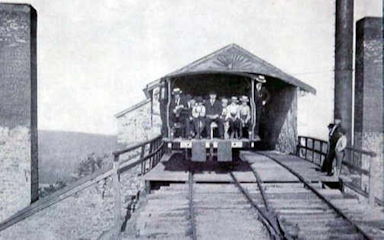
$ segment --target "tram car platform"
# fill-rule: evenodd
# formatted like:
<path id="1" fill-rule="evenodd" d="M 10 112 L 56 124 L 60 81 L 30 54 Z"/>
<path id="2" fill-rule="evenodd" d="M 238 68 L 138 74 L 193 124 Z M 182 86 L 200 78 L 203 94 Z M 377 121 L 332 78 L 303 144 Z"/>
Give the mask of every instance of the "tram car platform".
<path id="1" fill-rule="evenodd" d="M 221 139 L 217 138 L 207 139 L 191 139 L 177 138 L 173 139 L 165 138 L 163 140 L 168 150 L 183 150 L 185 154 L 185 158 L 194 162 L 200 162 L 211 161 L 215 160 L 218 162 L 233 162 L 235 158 L 234 157 L 238 150 L 247 150 L 255 148 L 255 143 L 261 139 L 258 137 L 254 137 L 256 138 L 251 140 L 246 138 L 240 139 Z"/>
<path id="2" fill-rule="evenodd" d="M 192 145 L 195 143 L 202 143 L 204 144 L 206 149 L 212 148 L 216 149 L 218 148 L 220 144 L 226 143 L 230 143 L 231 148 L 240 149 L 249 149 L 254 148 L 256 142 L 260 140 L 260 138 L 255 138 L 254 140 L 244 139 L 246 138 L 240 139 L 221 139 L 217 138 L 209 139 L 191 139 L 177 138 L 172 140 L 168 138 L 164 138 L 163 141 L 166 143 L 168 148 L 173 149 L 192 149 Z"/>

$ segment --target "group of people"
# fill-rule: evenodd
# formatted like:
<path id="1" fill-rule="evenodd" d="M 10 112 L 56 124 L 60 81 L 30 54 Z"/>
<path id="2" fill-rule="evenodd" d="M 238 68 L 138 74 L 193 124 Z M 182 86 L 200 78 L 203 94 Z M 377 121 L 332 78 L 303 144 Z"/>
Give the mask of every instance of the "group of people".
<path id="1" fill-rule="evenodd" d="M 188 96 L 181 96 L 182 92 L 179 88 L 175 88 L 172 92 L 173 96 L 170 107 L 170 123 L 174 137 L 195 138 L 199 139 L 204 137 L 208 138 L 212 137 L 212 133 L 213 129 L 217 129 L 218 137 L 226 139 L 248 137 L 251 124 L 251 109 L 248 104 L 249 100 L 248 96 L 241 96 L 239 99 L 237 96 L 233 96 L 229 99 L 223 98 L 219 101 L 215 92 L 211 92 L 208 99 L 204 100 L 201 96 L 197 97 Z M 176 129 L 182 130 L 177 133 Z"/>

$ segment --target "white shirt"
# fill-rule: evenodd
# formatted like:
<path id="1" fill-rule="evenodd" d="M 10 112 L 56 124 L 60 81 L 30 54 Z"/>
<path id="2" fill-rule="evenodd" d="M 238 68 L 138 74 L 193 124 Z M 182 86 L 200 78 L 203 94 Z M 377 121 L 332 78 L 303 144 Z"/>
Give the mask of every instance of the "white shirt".
<path id="1" fill-rule="evenodd" d="M 194 106 L 192 109 L 192 117 L 195 118 L 201 117 L 205 117 L 206 111 L 205 107 L 203 106 L 201 106 L 197 105 L 199 106 Z"/>
<path id="2" fill-rule="evenodd" d="M 227 118 L 235 118 L 238 114 L 239 109 L 239 105 L 237 104 L 231 104 L 227 106 Z M 234 115 L 234 117 L 231 116 Z"/>

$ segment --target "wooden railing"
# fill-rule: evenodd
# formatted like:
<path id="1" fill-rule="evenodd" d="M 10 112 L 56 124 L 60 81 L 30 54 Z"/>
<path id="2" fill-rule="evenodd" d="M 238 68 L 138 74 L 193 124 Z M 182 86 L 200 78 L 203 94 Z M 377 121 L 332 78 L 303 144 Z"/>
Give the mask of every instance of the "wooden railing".
<path id="1" fill-rule="evenodd" d="M 121 207 L 120 190 L 121 186 L 119 181 L 120 174 L 136 166 L 141 165 L 141 174 L 144 174 L 154 167 L 160 160 L 163 154 L 163 146 L 162 137 L 158 136 L 143 143 L 140 143 L 120 151 L 113 152 L 114 159 L 113 164 L 108 164 L 92 174 L 82 178 L 70 185 L 53 193 L 52 194 L 33 203 L 29 206 L 21 210 L 4 221 L 0 223 L 0 231 L 1 231 L 45 209 L 52 205 L 64 200 L 65 199 L 76 194 L 100 181 L 109 177 L 113 177 L 114 190 L 115 196 L 115 226 L 115 230 L 120 232 L 122 223 L 121 212 Z M 120 159 L 120 157 L 126 155 L 124 159 Z"/>
<path id="2" fill-rule="evenodd" d="M 138 165 L 142 166 L 141 167 L 141 175 L 143 175 L 157 165 L 163 155 L 164 151 L 162 136 L 159 136 L 142 143 L 137 144 L 122 150 L 113 152 L 114 159 L 113 164 L 113 173 L 112 173 L 114 193 L 114 222 L 116 231 L 120 231 L 122 224 L 122 217 L 121 210 L 122 212 L 121 201 L 121 193 L 120 174 Z M 132 155 L 140 156 L 137 160 L 131 161 L 125 159 L 121 159 L 124 155 L 128 155 L 128 159 L 130 159 Z"/>
<path id="3" fill-rule="evenodd" d="M 383 201 L 379 199 L 374 197 L 375 181 L 371 178 L 371 174 L 376 167 L 378 161 L 376 160 L 377 154 L 371 151 L 362 150 L 351 146 L 347 146 L 345 150 L 345 156 L 342 162 L 343 165 L 356 174 L 359 175 L 360 182 L 357 184 L 353 182 L 344 182 L 345 185 L 362 195 L 369 198 L 369 203 L 374 205 L 374 201 L 381 205 L 383 205 Z M 303 136 L 298 136 L 298 143 L 296 149 L 296 155 L 317 165 L 321 166 L 326 157 L 328 150 L 328 142 L 323 140 L 311 137 Z M 361 154 L 361 156 L 369 156 L 369 167 L 367 170 L 363 168 L 353 160 L 353 156 L 356 154 Z M 368 177 L 369 186 L 368 189 L 362 188 L 363 175 Z"/>
<path id="4" fill-rule="evenodd" d="M 299 136 L 298 138 L 298 142 L 296 150 L 296 155 L 307 160 L 312 162 L 318 165 L 321 165 L 324 160 L 326 156 L 328 147 L 328 143 L 325 141 L 320 139 L 309 137 L 303 136 Z"/>

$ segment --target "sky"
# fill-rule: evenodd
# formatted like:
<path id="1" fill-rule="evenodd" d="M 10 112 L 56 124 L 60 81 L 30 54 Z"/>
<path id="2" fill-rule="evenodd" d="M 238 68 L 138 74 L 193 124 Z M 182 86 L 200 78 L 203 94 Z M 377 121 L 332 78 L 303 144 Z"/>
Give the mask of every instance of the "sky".
<path id="1" fill-rule="evenodd" d="M 146 98 L 142 91 L 146 84 L 171 72 L 228 44 L 235 43 L 317 89 L 316 95 L 306 93 L 300 94 L 298 107 L 298 134 L 325 138 L 327 133 L 326 125 L 332 120 L 333 107 L 334 27 L 334 1 L 303 0 L 189 0 L 139 0 L 22 0 L 4 1 L 30 3 L 38 11 L 38 129 L 73 131 L 106 134 L 117 134 L 117 122 L 113 115 Z M 355 0 L 355 21 L 364 16 L 381 16 L 382 4 L 380 0 Z"/>

